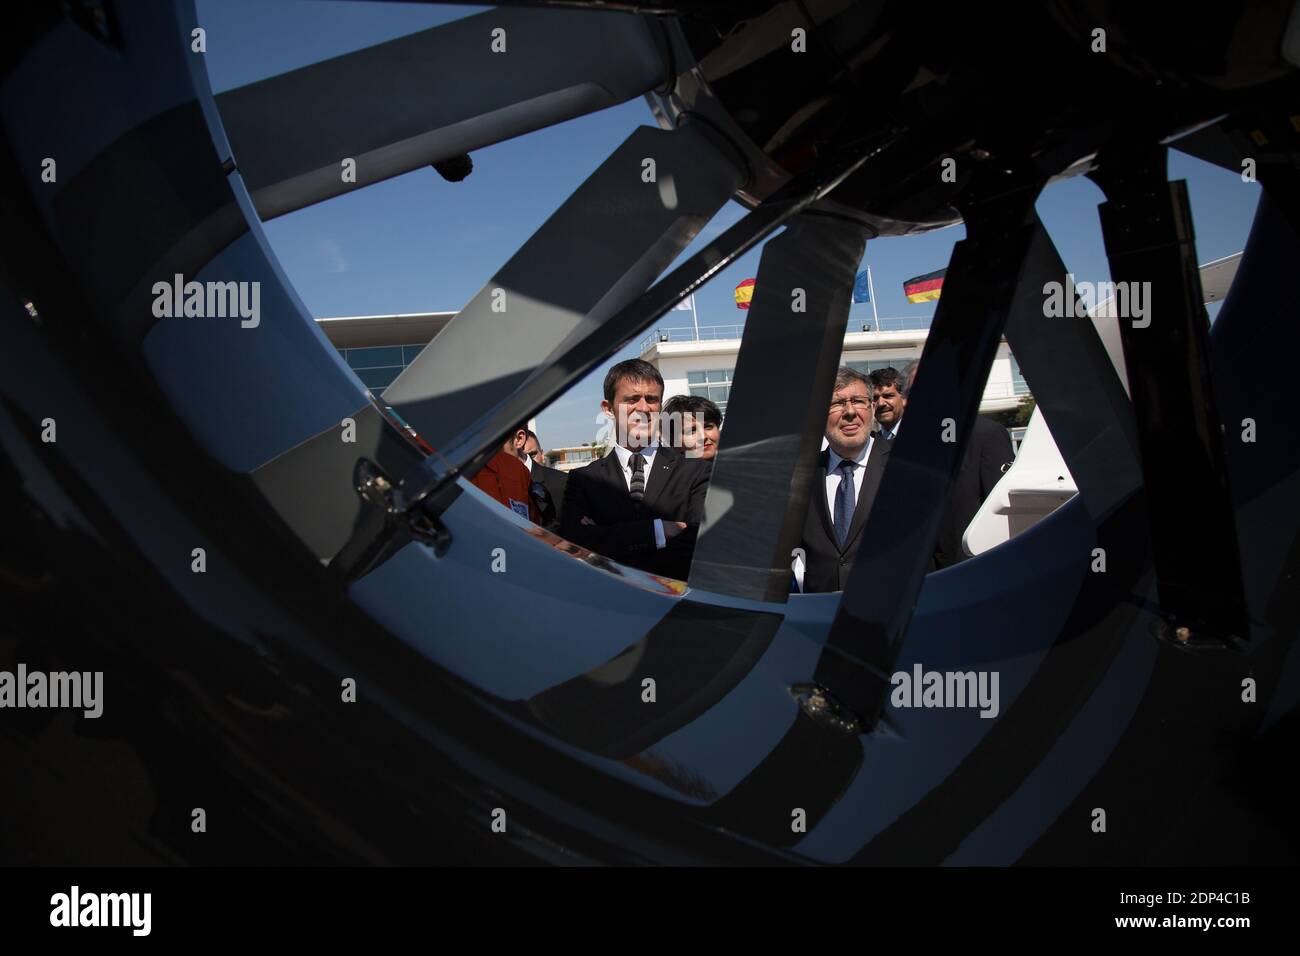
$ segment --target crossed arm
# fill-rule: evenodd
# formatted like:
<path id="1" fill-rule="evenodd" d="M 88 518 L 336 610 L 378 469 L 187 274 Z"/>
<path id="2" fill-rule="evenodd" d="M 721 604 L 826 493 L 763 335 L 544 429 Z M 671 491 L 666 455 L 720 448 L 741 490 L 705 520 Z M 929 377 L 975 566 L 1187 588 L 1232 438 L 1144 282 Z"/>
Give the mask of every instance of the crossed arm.
<path id="1" fill-rule="evenodd" d="M 608 523 L 599 522 L 599 509 L 593 500 L 592 490 L 598 485 L 591 479 L 576 472 L 572 473 L 566 487 L 559 533 L 563 537 L 583 547 L 617 560 L 649 554 L 662 547 L 676 549 L 693 547 L 698 527 L 703 517 L 709 476 L 704 469 L 694 469 L 697 473 L 691 476 L 685 520 L 659 519 L 648 518 Z M 660 531 L 656 533 L 656 524 L 660 524 Z"/>

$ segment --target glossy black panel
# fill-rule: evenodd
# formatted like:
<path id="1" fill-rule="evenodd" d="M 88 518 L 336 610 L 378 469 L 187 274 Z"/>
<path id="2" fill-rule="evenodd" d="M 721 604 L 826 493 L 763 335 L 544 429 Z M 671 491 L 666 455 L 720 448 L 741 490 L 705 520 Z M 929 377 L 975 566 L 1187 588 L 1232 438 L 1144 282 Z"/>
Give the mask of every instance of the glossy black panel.
<path id="1" fill-rule="evenodd" d="M 800 842 L 806 833 L 814 828 L 841 798 L 862 765 L 862 743 L 856 736 L 831 729 L 800 711 L 791 727 L 766 760 L 725 797 L 712 806 L 706 818 L 717 825 L 745 834 L 766 844 L 790 847 Z"/>
<path id="2" fill-rule="evenodd" d="M 358 463 L 363 459 L 373 462 L 394 486 L 421 463 L 423 456 L 410 440 L 399 434 L 374 405 L 366 405 L 351 415 L 351 430 L 346 437 L 344 422 L 332 427 L 256 469 L 252 474 L 255 484 L 319 559 L 327 560 L 335 556 L 364 523 L 366 517 L 354 480 Z"/>
<path id="3" fill-rule="evenodd" d="M 1138 612 L 1126 596 L 1141 588 L 1147 553 L 1132 546 L 1134 535 L 1141 532 L 1143 515 L 1140 500 L 1130 497 L 1099 529 L 1097 544 L 1115 556 L 1105 574 L 1084 573 L 1083 586 L 1057 639 L 1035 671 L 1031 682 L 954 772 L 857 853 L 852 862 L 873 865 L 938 865 L 957 850 L 963 839 L 1005 801 L 1011 797 L 1062 736 L 1096 689 L 1122 648 Z M 1075 561 L 1082 568 L 1088 564 L 1088 555 L 1082 552 Z"/>
<path id="4" fill-rule="evenodd" d="M 693 721 L 734 688 L 753 667 L 770 642 L 781 620 L 777 614 L 762 614 L 710 606 L 683 599 L 649 633 L 605 665 L 536 696 L 527 702 L 527 708 L 541 725 L 565 741 L 600 755 L 624 759 L 643 751 L 662 738 Z M 653 680 L 653 689 L 642 685 L 647 678 Z"/>
<path id="5" fill-rule="evenodd" d="M 1114 281 L 1130 290 L 1119 302 L 1127 302 L 1129 314 L 1120 313 L 1119 325 L 1136 421 L 1160 594 L 1173 640 L 1191 644 L 1235 643 L 1251 636 L 1240 571 L 1240 557 L 1223 448 L 1223 434 L 1208 358 L 1208 317 L 1204 309 L 1186 183 L 1165 181 L 1165 149 L 1138 150 L 1118 148 L 1103 156 L 1103 168 L 1093 175 L 1109 199 L 1098 208 Z M 1217 560 L 1206 561 L 1203 548 L 1212 541 Z M 1187 520 L 1187 502 L 1196 502 L 1197 520 Z"/>
<path id="6" fill-rule="evenodd" d="M 1091 320 L 1070 316 L 1044 315 L 1043 310 L 1013 309 L 1007 322 L 1005 335 L 1055 442 L 1090 513 L 1099 520 L 1141 486 L 1136 430 L 1129 399 Z M 1067 270 L 1050 238 L 1040 224 L 1024 267 L 1028 283 L 1057 283 L 1062 290 L 1068 286 Z"/>
<path id="7" fill-rule="evenodd" d="M 218 253 L 248 229 L 212 144 L 207 124 L 198 102 L 191 102 L 172 109 L 131 130 L 77 174 L 57 196 L 54 205 L 61 236 L 70 257 L 90 265 L 90 283 L 107 302 L 120 303 L 124 334 L 142 340 L 155 321 L 153 284 L 182 274 L 188 282 Z"/>
<path id="8" fill-rule="evenodd" d="M 702 3 L 680 21 L 704 81 L 750 141 L 795 174 L 846 143 L 888 144 L 881 157 L 847 185 L 854 203 L 891 223 L 890 232 L 906 232 L 905 222 L 929 228 L 951 219 L 956 194 L 973 170 L 985 164 L 1006 168 L 1018 159 L 1030 159 L 1045 176 L 1054 176 L 1089 156 L 1118 133 L 1139 129 L 1154 141 L 1238 109 L 1271 103 L 1277 120 L 1287 116 L 1297 90 L 1277 40 L 1287 29 L 1287 5 L 1253 1 L 1190 11 L 1176 2 L 933 6 L 908 0 L 788 2 L 761 4 Z M 941 178 L 941 162 L 955 159 L 957 180 Z M 1105 50 L 1095 49 L 1097 29 L 1105 35 Z M 795 31 L 803 31 L 804 52 L 798 52 Z"/>
<path id="9" fill-rule="evenodd" d="M 192 8 L 168 4 L 114 4 L 101 22 L 84 10 L 52 26 L 42 42 L 29 47 L 0 84 L 0 103 L 15 167 L 78 276 L 105 306 L 97 320 L 115 324 L 131 344 L 141 340 L 156 320 L 152 285 L 180 273 L 188 280 L 248 229 L 227 176 L 231 168 L 219 128 L 205 107 L 206 75 L 201 56 L 190 51 L 189 36 L 194 17 Z M 55 162 L 53 181 L 44 181 L 46 158 Z M 21 36 L 23 16 L 12 27 Z"/>

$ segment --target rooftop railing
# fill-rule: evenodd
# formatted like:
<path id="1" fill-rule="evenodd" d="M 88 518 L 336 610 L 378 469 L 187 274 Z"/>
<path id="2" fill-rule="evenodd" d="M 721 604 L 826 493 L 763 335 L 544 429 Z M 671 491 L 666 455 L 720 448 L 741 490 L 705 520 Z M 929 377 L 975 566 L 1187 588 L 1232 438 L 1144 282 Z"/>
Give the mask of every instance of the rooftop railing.
<path id="1" fill-rule="evenodd" d="M 639 352 L 643 354 L 656 344 L 669 343 L 739 340 L 743 337 L 744 324 L 702 326 L 697 330 L 691 327 L 656 328 L 640 342 Z M 876 320 L 851 320 L 846 330 L 846 335 L 868 332 L 921 331 L 929 329 L 933 316 L 916 316 L 894 317 L 883 316 Z"/>

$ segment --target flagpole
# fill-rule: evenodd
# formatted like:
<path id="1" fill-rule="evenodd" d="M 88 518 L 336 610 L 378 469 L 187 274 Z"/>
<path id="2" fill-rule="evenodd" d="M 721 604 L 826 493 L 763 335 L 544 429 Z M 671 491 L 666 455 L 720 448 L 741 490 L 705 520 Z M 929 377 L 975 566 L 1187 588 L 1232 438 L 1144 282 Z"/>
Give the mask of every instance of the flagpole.
<path id="1" fill-rule="evenodd" d="M 881 331 L 879 326 L 876 303 L 876 299 L 872 282 L 871 268 L 868 264 L 867 268 L 868 286 L 868 291 L 873 313 L 873 327 L 877 332 Z"/>
<path id="2" fill-rule="evenodd" d="M 698 323 L 698 318 L 696 309 L 696 305 L 694 297 L 694 292 L 690 296 L 691 309 L 693 317 L 694 337 L 697 342 L 700 341 Z"/>

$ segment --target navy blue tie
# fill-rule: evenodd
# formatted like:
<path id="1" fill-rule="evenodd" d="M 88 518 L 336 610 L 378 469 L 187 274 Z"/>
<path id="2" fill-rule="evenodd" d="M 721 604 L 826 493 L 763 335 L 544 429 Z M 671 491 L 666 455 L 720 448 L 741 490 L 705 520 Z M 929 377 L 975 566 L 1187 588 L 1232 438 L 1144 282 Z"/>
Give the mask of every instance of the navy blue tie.
<path id="1" fill-rule="evenodd" d="M 841 478 L 836 495 L 834 514 L 834 521 L 839 547 L 843 548 L 847 540 L 856 502 L 856 496 L 853 475 L 853 469 L 857 466 L 854 462 L 842 459 L 837 467 L 841 472 Z"/>

